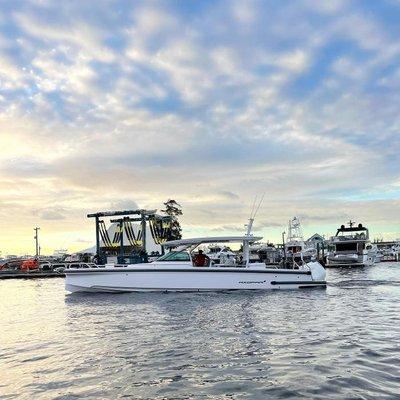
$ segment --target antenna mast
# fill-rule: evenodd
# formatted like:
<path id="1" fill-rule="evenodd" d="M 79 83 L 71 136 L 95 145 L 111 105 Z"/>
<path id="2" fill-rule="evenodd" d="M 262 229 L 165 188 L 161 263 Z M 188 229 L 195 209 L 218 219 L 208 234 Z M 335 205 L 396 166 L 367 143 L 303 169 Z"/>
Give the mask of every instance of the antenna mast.
<path id="1" fill-rule="evenodd" d="M 35 240 L 36 253 L 36 257 L 37 259 L 40 253 L 39 240 L 38 232 L 40 229 L 40 227 L 36 227 L 34 228 L 35 234 L 34 238 Z"/>

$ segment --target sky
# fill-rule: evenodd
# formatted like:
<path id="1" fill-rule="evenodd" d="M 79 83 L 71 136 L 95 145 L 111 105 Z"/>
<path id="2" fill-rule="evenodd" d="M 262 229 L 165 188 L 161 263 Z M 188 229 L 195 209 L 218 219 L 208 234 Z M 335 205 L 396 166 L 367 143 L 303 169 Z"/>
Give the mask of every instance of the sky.
<path id="1" fill-rule="evenodd" d="M 94 241 L 94 225 L 85 215 L 90 212 L 136 207 L 161 209 L 162 202 L 172 197 L 182 205 L 184 214 L 181 220 L 184 236 L 242 234 L 255 197 L 266 195 L 256 219 L 254 232 L 264 235 L 264 240 L 278 242 L 288 220 L 296 215 L 301 219 L 305 236 L 318 232 L 330 237 L 339 225 L 351 219 L 369 226 L 372 238 L 394 239 L 400 236 L 400 0 L 367 1 L 316 0 L 270 1 L 50 1 L 46 0 L 2 1 L 0 7 L 0 250 L 3 254 L 34 253 L 33 227 L 39 226 L 43 254 L 63 247 L 73 251 L 89 247 Z"/>

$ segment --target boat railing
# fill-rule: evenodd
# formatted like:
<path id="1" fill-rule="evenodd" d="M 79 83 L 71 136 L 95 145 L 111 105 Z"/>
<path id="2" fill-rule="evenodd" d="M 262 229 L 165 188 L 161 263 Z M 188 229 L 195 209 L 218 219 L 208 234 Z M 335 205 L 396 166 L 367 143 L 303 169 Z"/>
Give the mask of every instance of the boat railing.
<path id="1" fill-rule="evenodd" d="M 293 258 L 293 269 L 306 270 L 310 270 L 310 268 L 307 263 L 304 259 L 303 256 L 303 252 L 300 252 L 300 255 L 301 263 L 296 261 L 294 257 Z"/>
<path id="2" fill-rule="evenodd" d="M 358 249 L 354 249 L 352 250 L 337 250 L 330 252 L 333 254 L 356 254 L 358 253 Z"/>
<path id="3" fill-rule="evenodd" d="M 60 270 L 71 269 L 80 269 L 97 268 L 101 266 L 94 264 L 96 263 L 88 262 L 63 262 L 65 263 L 59 262 L 61 263 L 54 263 L 51 265 L 53 270 L 62 269 Z"/>

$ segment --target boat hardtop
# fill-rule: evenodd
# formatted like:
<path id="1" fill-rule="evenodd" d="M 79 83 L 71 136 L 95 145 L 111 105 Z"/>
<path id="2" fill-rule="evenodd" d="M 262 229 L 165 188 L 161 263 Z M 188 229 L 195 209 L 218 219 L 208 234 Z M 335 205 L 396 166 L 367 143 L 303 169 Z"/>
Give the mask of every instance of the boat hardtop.
<path id="1" fill-rule="evenodd" d="M 336 235 L 332 237 L 332 241 L 367 241 L 369 238 L 369 230 L 360 223 L 355 227 L 351 221 L 350 226 L 346 227 L 345 225 L 341 225 L 337 230 Z"/>
<path id="2" fill-rule="evenodd" d="M 171 248 L 181 246 L 185 246 L 198 245 L 208 243 L 228 243 L 226 242 L 235 243 L 239 243 L 243 242 L 252 243 L 258 241 L 262 239 L 262 237 L 255 236 L 249 235 L 245 235 L 243 236 L 235 236 L 213 237 L 208 237 L 194 238 L 182 239 L 170 241 L 164 243 L 164 247 Z"/>

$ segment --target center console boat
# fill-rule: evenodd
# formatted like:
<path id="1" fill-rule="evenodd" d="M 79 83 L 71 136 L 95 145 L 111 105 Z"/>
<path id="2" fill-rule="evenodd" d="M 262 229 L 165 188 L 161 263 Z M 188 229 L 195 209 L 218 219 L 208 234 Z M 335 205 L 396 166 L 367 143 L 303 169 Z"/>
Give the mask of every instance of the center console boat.
<path id="1" fill-rule="evenodd" d="M 145 291 L 210 291 L 229 290 L 292 289 L 320 287 L 326 287 L 325 270 L 317 261 L 305 263 L 296 269 L 282 268 L 266 266 L 264 262 L 251 262 L 249 249 L 251 244 L 263 238 L 252 236 L 249 232 L 243 236 L 211 237 L 175 240 L 164 243 L 164 248 L 171 250 L 152 263 L 103 266 L 93 268 L 65 270 L 66 278 L 66 289 L 71 292 L 122 292 Z M 201 245 L 220 244 L 229 244 L 242 245 L 243 252 L 234 259 L 229 257 L 227 261 L 214 262 L 200 251 L 196 253 L 196 249 Z M 200 255 L 207 260 L 201 266 L 197 261 Z"/>

